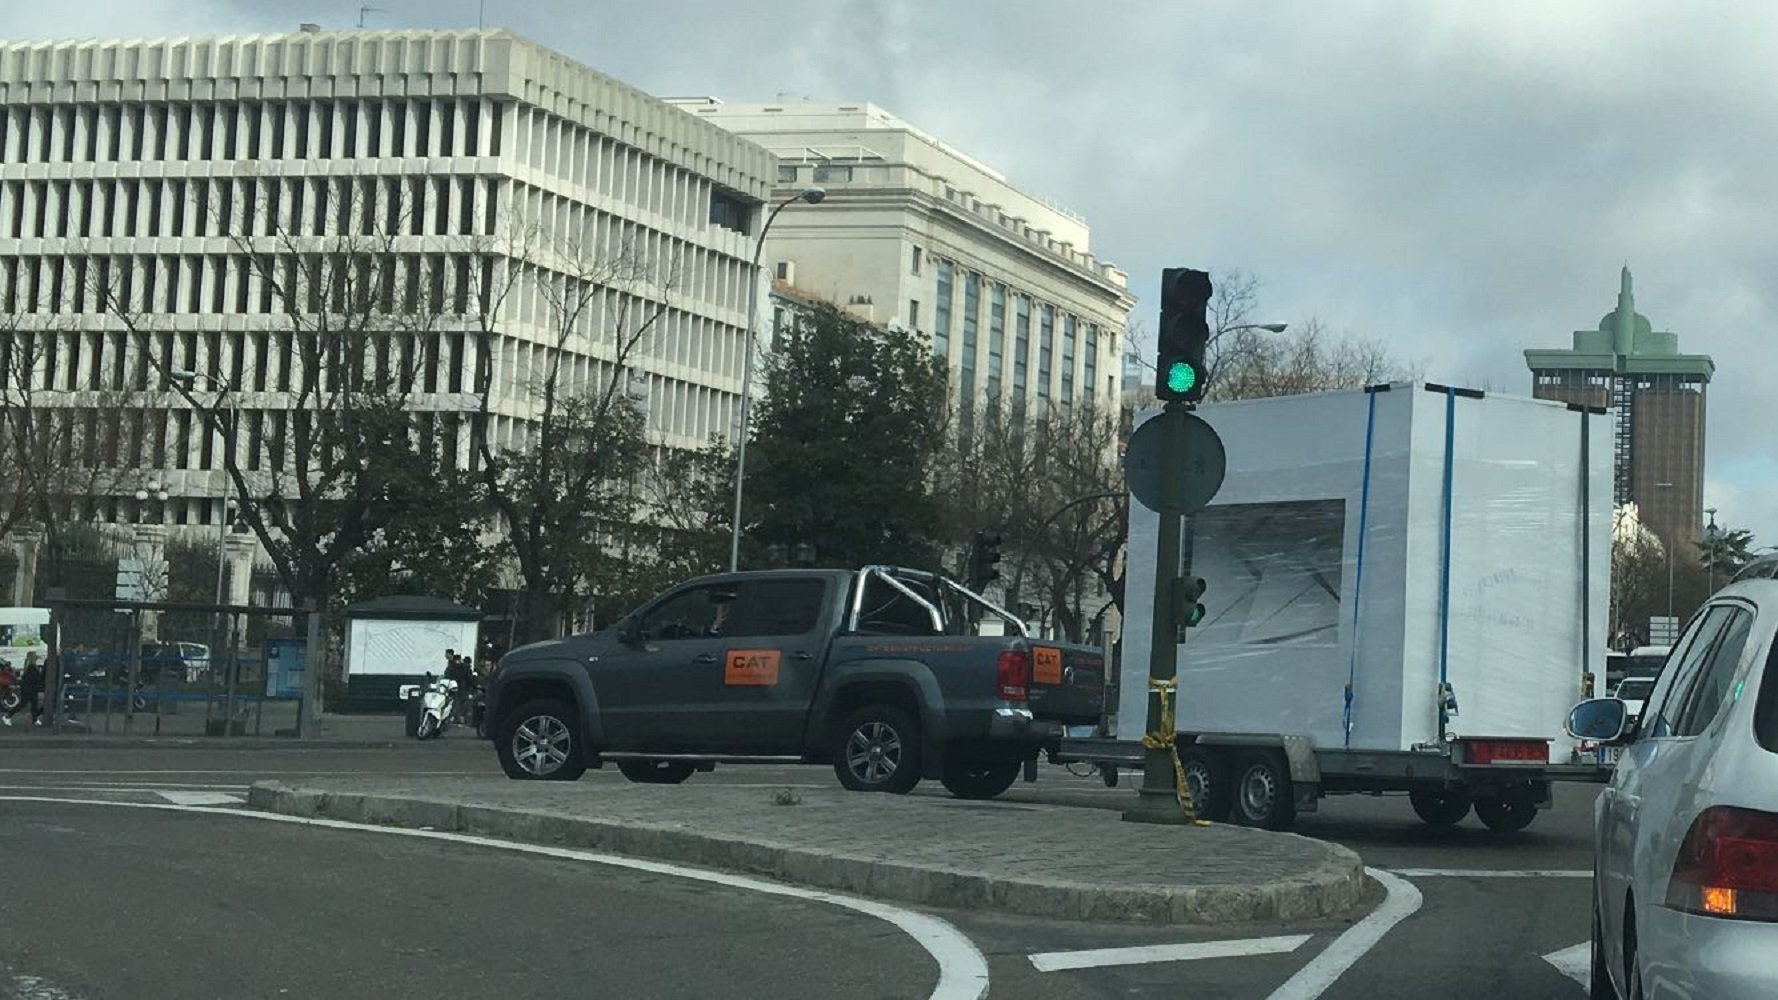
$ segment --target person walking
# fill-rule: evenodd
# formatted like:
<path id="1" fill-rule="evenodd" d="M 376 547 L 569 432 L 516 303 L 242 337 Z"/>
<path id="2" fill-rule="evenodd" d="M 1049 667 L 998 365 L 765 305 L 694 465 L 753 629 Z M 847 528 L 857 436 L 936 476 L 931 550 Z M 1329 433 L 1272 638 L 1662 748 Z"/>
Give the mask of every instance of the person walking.
<path id="1" fill-rule="evenodd" d="M 38 654 L 34 652 L 27 655 L 26 664 L 18 682 L 19 686 L 20 700 L 3 718 L 5 726 L 13 726 L 13 719 L 19 711 L 28 708 L 30 715 L 30 723 L 35 726 L 42 726 L 45 674 Z"/>

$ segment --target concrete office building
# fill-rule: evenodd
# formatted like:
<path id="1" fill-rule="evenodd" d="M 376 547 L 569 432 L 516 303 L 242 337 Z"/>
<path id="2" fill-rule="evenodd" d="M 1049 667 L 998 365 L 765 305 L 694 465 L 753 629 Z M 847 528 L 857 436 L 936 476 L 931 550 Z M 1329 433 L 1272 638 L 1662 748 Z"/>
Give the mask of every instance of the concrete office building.
<path id="1" fill-rule="evenodd" d="M 566 343 L 568 377 L 591 384 L 611 373 L 611 327 L 624 308 L 665 310 L 624 374 L 647 400 L 650 433 L 662 447 L 700 447 L 733 429 L 738 409 L 753 231 L 777 169 L 769 151 L 533 43 L 501 31 L 326 32 L 307 26 L 292 35 L 0 44 L 0 307 L 49 346 L 32 381 L 39 403 L 67 408 L 94 430 L 99 460 L 163 482 L 170 499 L 138 510 L 133 487 L 92 499 L 83 515 L 105 521 L 217 526 L 224 513 L 223 448 L 251 469 L 265 470 L 293 406 L 291 368 L 299 363 L 284 302 L 250 254 L 300 254 L 345 231 L 387 238 L 377 277 L 430 317 L 393 362 L 416 371 L 409 403 L 427 432 L 466 467 L 476 460 L 460 418 L 475 407 L 474 376 L 485 360 L 494 370 L 491 408 L 497 441 L 519 443 L 535 413 L 534 386 L 558 339 L 542 285 L 563 279 L 561 247 L 634 260 L 642 280 L 609 283 Z M 204 373 L 203 395 L 224 384 L 242 415 L 233 441 L 221 442 L 171 389 L 166 372 L 177 367 Z M 491 287 L 513 289 L 498 301 L 492 357 L 479 358 L 473 333 Z M 515 257 L 517 233 L 541 234 L 548 251 Z M 128 300 L 128 310 L 109 310 L 95 290 L 108 287 Z"/>
<path id="2" fill-rule="evenodd" d="M 1701 538 L 1702 525 L 1707 389 L 1715 367 L 1710 356 L 1680 354 L 1676 333 L 1655 331 L 1647 318 L 1636 312 L 1630 270 L 1624 267 L 1616 309 L 1604 315 L 1595 329 L 1573 332 L 1571 349 L 1526 349 L 1535 397 L 1613 409 L 1616 415 L 1614 499 L 1617 504 L 1637 503 L 1641 521 L 1668 546 L 1684 551 Z"/>
<path id="3" fill-rule="evenodd" d="M 759 143 L 778 155 L 774 200 L 789 198 L 810 185 L 826 190 L 820 205 L 792 204 L 777 218 L 765 247 L 765 260 L 780 283 L 836 304 L 869 321 L 924 333 L 949 364 L 965 419 L 987 405 L 1023 405 L 1036 414 L 1048 403 L 1117 406 L 1124 326 L 1133 301 L 1124 272 L 1092 255 L 1086 220 L 1020 190 L 998 172 L 870 103 L 733 104 L 702 98 L 674 101 L 690 114 Z"/>

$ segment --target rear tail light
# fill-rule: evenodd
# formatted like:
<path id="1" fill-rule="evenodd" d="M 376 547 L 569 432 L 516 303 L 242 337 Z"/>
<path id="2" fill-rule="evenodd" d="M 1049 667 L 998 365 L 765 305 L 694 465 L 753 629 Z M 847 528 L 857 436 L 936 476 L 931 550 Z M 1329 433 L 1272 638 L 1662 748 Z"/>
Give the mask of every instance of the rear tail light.
<path id="1" fill-rule="evenodd" d="M 1469 764 L 1514 763 L 1547 763 L 1549 759 L 1549 749 L 1547 741 L 1528 740 L 1464 740 L 1464 761 Z"/>
<path id="2" fill-rule="evenodd" d="M 1677 910 L 1719 917 L 1778 922 L 1778 814 L 1720 806 L 1707 809 L 1694 820 L 1677 854 L 1667 893 L 1666 905 Z"/>
<path id="3" fill-rule="evenodd" d="M 1033 667 L 1032 654 L 1027 650 L 1016 650 L 1011 649 L 1000 652 L 997 663 L 997 690 L 999 698 L 1006 701 L 1027 702 Z"/>

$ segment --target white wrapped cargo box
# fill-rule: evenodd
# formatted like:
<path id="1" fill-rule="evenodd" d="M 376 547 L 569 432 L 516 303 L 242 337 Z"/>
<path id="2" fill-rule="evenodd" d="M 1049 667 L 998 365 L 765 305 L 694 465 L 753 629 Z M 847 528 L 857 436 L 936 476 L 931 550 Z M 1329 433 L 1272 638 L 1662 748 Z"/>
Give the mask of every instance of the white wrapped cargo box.
<path id="1" fill-rule="evenodd" d="M 1594 691 L 1603 691 L 1613 467 L 1613 420 L 1606 414 L 1552 403 L 1432 386 L 1400 386 L 1207 405 L 1197 411 L 1223 438 L 1228 456 L 1227 478 L 1212 505 L 1187 520 L 1186 541 L 1192 574 L 1207 580 L 1206 617 L 1181 646 L 1176 728 L 1183 733 L 1307 735 L 1319 749 L 1408 750 L 1447 738 L 1549 738 L 1553 760 L 1569 758 L 1562 724 L 1590 674 Z M 1145 723 L 1157 514 L 1132 501 L 1118 727 L 1119 739 L 1140 739 Z M 1440 712 L 1446 685 L 1458 710 Z"/>

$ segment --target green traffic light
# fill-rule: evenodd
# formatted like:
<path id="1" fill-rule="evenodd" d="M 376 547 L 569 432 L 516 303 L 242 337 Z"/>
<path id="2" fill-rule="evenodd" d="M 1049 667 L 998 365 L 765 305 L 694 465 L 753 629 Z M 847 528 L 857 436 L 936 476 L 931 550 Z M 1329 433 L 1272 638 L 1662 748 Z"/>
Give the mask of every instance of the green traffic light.
<path id="1" fill-rule="evenodd" d="M 1206 615 L 1206 608 L 1201 604 L 1194 604 L 1187 610 L 1187 619 L 1186 623 L 1187 627 L 1194 627 L 1200 624 Z"/>
<path id="2" fill-rule="evenodd" d="M 1191 392 L 1198 380 L 1198 374 L 1196 368 L 1188 362 L 1182 360 L 1173 362 L 1169 367 L 1167 374 L 1166 383 L 1169 391 L 1178 394 L 1185 394 Z"/>

